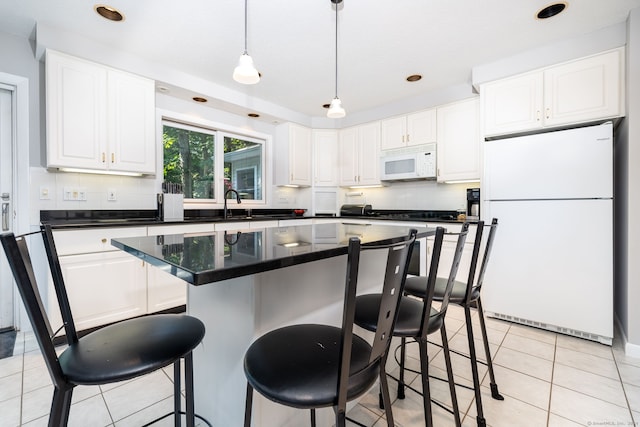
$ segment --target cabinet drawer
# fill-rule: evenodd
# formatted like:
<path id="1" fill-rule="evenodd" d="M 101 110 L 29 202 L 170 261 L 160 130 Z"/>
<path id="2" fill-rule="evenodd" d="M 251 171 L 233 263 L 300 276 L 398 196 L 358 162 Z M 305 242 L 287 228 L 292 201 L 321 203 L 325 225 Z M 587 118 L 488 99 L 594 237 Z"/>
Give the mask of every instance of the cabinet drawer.
<path id="1" fill-rule="evenodd" d="M 148 236 L 167 235 L 174 234 L 195 233 L 199 233 L 214 232 L 214 223 L 199 223 L 197 224 L 175 225 L 168 225 L 152 226 L 148 228 Z"/>
<path id="2" fill-rule="evenodd" d="M 122 251 L 80 255 L 64 256 L 60 258 L 60 263 L 69 299 L 77 330 L 82 330 L 146 314 L 147 294 L 146 267 L 142 261 Z M 52 326 L 55 331 L 61 324 L 61 319 L 52 282 L 49 280 L 48 309 Z"/>
<path id="3" fill-rule="evenodd" d="M 147 236 L 147 227 L 124 227 L 122 228 L 97 228 L 77 230 L 60 230 L 54 231 L 54 239 L 56 244 L 56 248 L 59 256 L 112 251 L 117 251 L 118 249 L 111 245 L 111 238 L 126 237 Z"/>

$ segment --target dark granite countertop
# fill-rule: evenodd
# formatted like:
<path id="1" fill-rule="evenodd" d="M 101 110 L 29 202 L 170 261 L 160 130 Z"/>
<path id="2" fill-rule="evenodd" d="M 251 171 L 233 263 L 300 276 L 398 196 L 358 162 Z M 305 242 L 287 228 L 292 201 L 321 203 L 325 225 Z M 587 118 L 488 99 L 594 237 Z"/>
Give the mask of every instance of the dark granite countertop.
<path id="1" fill-rule="evenodd" d="M 228 218 L 224 219 L 222 209 L 204 209 L 200 210 L 185 210 L 184 220 L 170 221 L 159 220 L 156 210 L 52 210 L 40 212 L 40 222 L 51 224 L 54 229 L 65 229 L 95 227 L 134 226 L 163 225 L 194 223 L 263 221 L 292 219 L 333 218 L 346 222 L 355 219 L 393 221 L 461 223 L 455 215 L 456 211 L 393 210 L 373 210 L 370 215 L 360 216 L 328 217 L 324 216 L 313 217 L 294 214 L 293 209 L 251 209 L 251 216 L 247 216 L 247 209 L 230 209 Z"/>
<path id="2" fill-rule="evenodd" d="M 112 245 L 194 285 L 201 285 L 232 278 L 239 277 L 346 254 L 350 237 L 359 237 L 364 244 L 370 244 L 390 242 L 401 238 L 409 233 L 409 227 L 377 225 L 348 225 L 337 223 L 331 223 L 280 228 L 188 234 L 181 234 L 111 239 Z M 419 238 L 435 234 L 435 228 L 423 228 L 418 231 Z"/>

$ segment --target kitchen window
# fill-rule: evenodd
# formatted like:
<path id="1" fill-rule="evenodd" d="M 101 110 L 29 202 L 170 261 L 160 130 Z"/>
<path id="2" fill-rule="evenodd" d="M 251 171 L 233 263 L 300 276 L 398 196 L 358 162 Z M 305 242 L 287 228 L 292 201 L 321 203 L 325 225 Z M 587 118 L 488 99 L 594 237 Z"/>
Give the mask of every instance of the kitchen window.
<path id="1" fill-rule="evenodd" d="M 182 186 L 186 202 L 222 201 L 223 194 L 229 189 L 235 189 L 243 200 L 264 202 L 263 186 L 265 173 L 264 166 L 265 141 L 260 139 L 187 124 L 163 120 L 163 170 L 165 182 L 178 184 Z"/>

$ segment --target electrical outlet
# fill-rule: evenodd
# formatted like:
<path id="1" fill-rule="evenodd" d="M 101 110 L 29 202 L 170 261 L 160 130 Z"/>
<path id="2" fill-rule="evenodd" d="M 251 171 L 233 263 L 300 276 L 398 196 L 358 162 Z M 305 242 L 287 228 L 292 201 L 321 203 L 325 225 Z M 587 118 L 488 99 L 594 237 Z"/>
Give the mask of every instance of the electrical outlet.
<path id="1" fill-rule="evenodd" d="M 109 189 L 107 192 L 107 200 L 110 201 L 115 201 L 117 200 L 116 191 L 113 189 Z"/>
<path id="2" fill-rule="evenodd" d="M 86 188 L 72 187 L 64 187 L 63 192 L 63 200 L 68 201 L 86 201 L 87 199 L 86 192 Z M 41 194 L 42 196 L 42 191 Z"/>
<path id="3" fill-rule="evenodd" d="M 50 200 L 50 191 L 48 187 L 42 186 L 40 188 L 40 193 L 39 199 L 42 200 Z"/>

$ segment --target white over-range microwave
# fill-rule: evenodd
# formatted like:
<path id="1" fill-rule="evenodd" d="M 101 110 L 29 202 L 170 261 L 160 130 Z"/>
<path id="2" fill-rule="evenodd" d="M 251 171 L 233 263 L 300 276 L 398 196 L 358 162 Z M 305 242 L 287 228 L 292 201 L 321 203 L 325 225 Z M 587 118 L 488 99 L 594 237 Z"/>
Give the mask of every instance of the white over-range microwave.
<path id="1" fill-rule="evenodd" d="M 383 153 L 381 157 L 381 180 L 386 181 L 399 180 L 436 179 L 436 148 L 435 144 L 426 144 L 424 145 L 393 150 Z"/>

